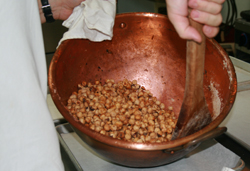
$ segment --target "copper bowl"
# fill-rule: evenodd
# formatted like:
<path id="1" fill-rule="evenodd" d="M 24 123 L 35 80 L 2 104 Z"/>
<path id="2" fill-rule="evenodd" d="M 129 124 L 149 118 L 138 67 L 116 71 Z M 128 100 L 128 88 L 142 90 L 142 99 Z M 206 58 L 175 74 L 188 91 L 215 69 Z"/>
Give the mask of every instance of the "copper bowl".
<path id="1" fill-rule="evenodd" d="M 83 141 L 99 154 L 108 160 L 118 164 L 133 167 L 150 167 L 162 165 L 172 162 L 181 158 L 198 146 L 203 140 L 215 137 L 226 131 L 226 127 L 218 128 L 218 126 L 225 118 L 229 112 L 235 100 L 237 85 L 235 70 L 228 56 L 221 46 L 213 39 L 206 39 L 206 54 L 204 78 L 204 89 L 205 95 L 210 111 L 213 115 L 213 122 L 203 129 L 189 136 L 169 142 L 148 144 L 128 142 L 104 136 L 87 128 L 73 118 L 66 109 L 67 100 L 73 91 L 77 91 L 77 85 L 83 81 L 93 82 L 97 80 L 113 79 L 119 81 L 125 78 L 129 80 L 136 80 L 147 89 L 151 91 L 155 96 L 167 106 L 173 106 L 174 112 L 178 115 L 183 100 L 185 80 L 185 73 L 186 41 L 179 38 L 171 23 L 165 15 L 150 13 L 124 13 L 116 16 L 112 41 L 92 42 L 88 40 L 74 39 L 64 41 L 59 47 L 53 57 L 49 70 L 49 85 L 52 98 L 59 111 L 70 124 Z"/>

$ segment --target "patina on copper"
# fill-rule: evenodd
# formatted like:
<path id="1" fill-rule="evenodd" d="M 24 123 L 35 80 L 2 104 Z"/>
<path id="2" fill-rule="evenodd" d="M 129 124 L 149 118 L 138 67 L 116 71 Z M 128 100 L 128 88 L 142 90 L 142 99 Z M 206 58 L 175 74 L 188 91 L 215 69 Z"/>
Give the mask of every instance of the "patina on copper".
<path id="1" fill-rule="evenodd" d="M 188 136 L 169 142 L 154 144 L 133 143 L 107 137 L 95 132 L 84 126 L 79 122 L 74 120 L 66 108 L 67 100 L 73 91 L 77 91 L 77 85 L 83 81 L 92 82 L 96 80 L 104 81 L 106 79 L 112 79 L 119 81 L 125 78 L 129 80 L 136 80 L 147 89 L 151 91 L 155 96 L 167 106 L 172 106 L 177 116 L 180 110 L 183 99 L 185 83 L 186 41 L 179 38 L 173 26 L 165 15 L 149 13 L 124 13 L 116 16 L 114 28 L 114 36 L 111 41 L 95 42 L 79 39 L 65 40 L 58 48 L 52 60 L 49 70 L 49 86 L 51 95 L 54 102 L 58 109 L 64 117 L 72 126 L 76 132 L 82 139 L 86 143 L 94 150 L 108 160 L 123 165 L 135 167 L 148 167 L 157 166 L 169 163 L 181 158 L 191 151 L 202 141 L 208 138 L 212 138 L 226 131 L 226 128 L 217 128 L 230 111 L 235 99 L 237 87 L 236 77 L 234 68 L 228 56 L 221 46 L 214 39 L 206 39 L 206 53 L 204 79 L 204 92 L 210 113 L 213 114 L 213 120 L 209 125 L 197 132 Z"/>

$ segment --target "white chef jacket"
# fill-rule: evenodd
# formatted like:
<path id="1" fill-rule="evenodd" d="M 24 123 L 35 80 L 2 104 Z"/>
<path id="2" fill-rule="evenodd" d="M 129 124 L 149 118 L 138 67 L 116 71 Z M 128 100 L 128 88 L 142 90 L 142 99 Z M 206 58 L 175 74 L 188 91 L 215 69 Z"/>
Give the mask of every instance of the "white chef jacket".
<path id="1" fill-rule="evenodd" d="M 47 89 L 47 76 L 45 56 L 40 19 L 38 9 L 37 0 L 8 0 L 0 2 L 0 89 L 0 171 L 58 171 L 64 170 L 60 154 L 59 143 L 52 119 L 48 109 L 46 101 Z"/>

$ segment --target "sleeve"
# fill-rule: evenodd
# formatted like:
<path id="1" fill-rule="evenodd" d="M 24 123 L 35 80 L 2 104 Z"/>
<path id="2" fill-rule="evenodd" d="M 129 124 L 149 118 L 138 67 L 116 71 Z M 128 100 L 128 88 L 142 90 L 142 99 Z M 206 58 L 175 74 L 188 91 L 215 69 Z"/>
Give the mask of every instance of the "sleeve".
<path id="1" fill-rule="evenodd" d="M 17 171 L 60 171 L 64 170 L 63 164 L 61 158 L 58 138 L 54 127 L 53 122 L 46 103 L 47 89 L 47 76 L 45 56 L 42 33 L 37 1 L 35 0 L 26 0 L 18 1 L 10 0 L 8 1 L 0 1 L 1 11 L 0 19 L 1 23 L 0 30 L 0 85 L 1 89 L 0 94 L 0 170 Z"/>

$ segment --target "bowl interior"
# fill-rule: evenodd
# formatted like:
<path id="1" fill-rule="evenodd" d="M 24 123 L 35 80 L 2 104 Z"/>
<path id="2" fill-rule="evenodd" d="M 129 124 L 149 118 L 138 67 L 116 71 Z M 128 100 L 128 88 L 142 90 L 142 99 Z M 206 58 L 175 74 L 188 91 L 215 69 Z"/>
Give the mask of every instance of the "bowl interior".
<path id="1" fill-rule="evenodd" d="M 130 13 L 117 15 L 114 26 L 113 39 L 110 41 L 96 42 L 92 42 L 88 40 L 76 39 L 67 40 L 62 43 L 57 50 L 52 60 L 49 72 L 49 86 L 52 97 L 57 107 L 64 117 L 72 124 L 76 125 L 80 124 L 73 120 L 66 109 L 67 100 L 73 91 L 77 91 L 77 85 L 83 81 L 92 82 L 98 80 L 102 82 L 106 79 L 114 79 L 116 82 L 124 79 L 132 80 L 136 80 L 167 106 L 173 106 L 176 116 L 179 113 L 183 99 L 185 83 L 186 41 L 180 39 L 172 25 L 166 16 L 157 14 L 141 13 Z M 231 109 L 235 98 L 236 90 L 236 78 L 234 68 L 228 56 L 218 43 L 211 39 L 206 39 L 206 53 L 204 77 L 204 90 L 209 109 L 213 117 L 213 121 L 205 132 L 217 127 L 223 120 Z M 83 130 L 83 127 L 77 126 Z"/>

